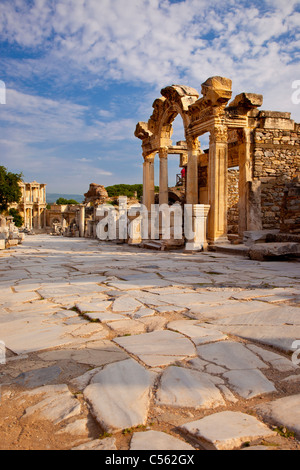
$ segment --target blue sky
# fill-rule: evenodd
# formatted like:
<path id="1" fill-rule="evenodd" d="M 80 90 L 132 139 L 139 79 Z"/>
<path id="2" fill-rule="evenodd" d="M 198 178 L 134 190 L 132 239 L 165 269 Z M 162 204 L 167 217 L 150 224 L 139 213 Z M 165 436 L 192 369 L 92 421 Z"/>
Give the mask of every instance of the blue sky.
<path id="1" fill-rule="evenodd" d="M 209 76 L 220 75 L 233 79 L 233 95 L 244 91 L 264 94 L 263 109 L 290 111 L 293 119 L 300 123 L 300 104 L 292 104 L 292 81 L 299 80 L 300 2 L 281 0 L 244 1 L 230 0 L 23 0 L 0 0 L 0 80 L 6 84 L 6 104 L 0 104 L 0 163 L 13 171 L 22 171 L 26 181 L 36 180 L 48 184 L 48 192 L 73 193 L 84 194 L 91 182 L 105 185 L 142 182 L 141 142 L 133 136 L 137 121 L 147 121 L 152 113 L 152 103 L 160 94 L 161 88 L 174 84 L 183 84 L 201 90 L 201 85 Z M 170 157 L 170 184 L 175 183 L 178 161 L 178 157 Z M 178 117 L 174 123 L 174 142 L 184 138 L 181 121 Z"/>

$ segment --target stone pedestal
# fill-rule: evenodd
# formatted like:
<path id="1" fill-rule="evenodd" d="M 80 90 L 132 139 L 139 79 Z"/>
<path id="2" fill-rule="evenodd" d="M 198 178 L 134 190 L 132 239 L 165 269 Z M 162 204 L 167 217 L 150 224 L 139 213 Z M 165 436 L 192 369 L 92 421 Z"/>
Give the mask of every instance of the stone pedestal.
<path id="1" fill-rule="evenodd" d="M 185 233 L 187 240 L 185 248 L 185 251 L 189 252 L 194 251 L 201 251 L 206 250 L 208 245 L 207 240 L 207 219 L 210 208 L 210 205 L 194 204 L 192 208 L 185 213 L 185 232 L 189 224 L 192 230 L 192 234 Z M 187 222 L 186 217 L 191 218 L 191 220 Z"/>

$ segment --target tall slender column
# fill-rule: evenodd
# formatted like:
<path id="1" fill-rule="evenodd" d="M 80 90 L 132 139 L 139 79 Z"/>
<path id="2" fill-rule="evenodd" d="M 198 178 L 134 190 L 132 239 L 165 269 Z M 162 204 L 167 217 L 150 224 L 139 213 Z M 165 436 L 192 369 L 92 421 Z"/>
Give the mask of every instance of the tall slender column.
<path id="1" fill-rule="evenodd" d="M 37 208 L 38 212 L 38 219 L 37 228 L 40 229 L 41 229 L 41 214 L 40 205 L 38 202 L 38 210 Z"/>
<path id="2" fill-rule="evenodd" d="M 211 244 L 226 242 L 228 241 L 227 234 L 227 217 L 228 167 L 228 151 L 227 130 L 226 126 L 219 125 L 214 127 L 210 135 L 208 185 L 208 191 L 210 210 L 208 220 L 208 240 Z"/>
<path id="3" fill-rule="evenodd" d="M 247 183 L 252 181 L 252 170 L 250 148 L 251 144 L 250 137 L 250 129 L 246 128 L 238 130 L 239 148 L 239 234 L 242 236 L 247 229 L 248 224 L 247 217 L 247 208 L 248 204 L 247 197 Z"/>
<path id="4" fill-rule="evenodd" d="M 168 204 L 169 199 L 168 192 L 168 147 L 162 147 L 164 148 L 160 148 L 159 153 L 160 167 L 159 188 L 159 204 Z"/>
<path id="5" fill-rule="evenodd" d="M 193 137 L 187 140 L 188 148 L 188 159 L 187 170 L 186 193 L 186 204 L 198 204 L 198 157 L 200 144 L 198 138 Z"/>
<path id="6" fill-rule="evenodd" d="M 81 207 L 80 205 L 79 216 L 79 235 L 80 237 L 84 237 L 85 233 L 85 207 L 83 204 Z"/>
<path id="7" fill-rule="evenodd" d="M 153 155 L 146 157 L 143 166 L 143 203 L 147 208 L 150 212 L 151 206 L 153 204 L 154 204 L 155 193 L 154 178 L 154 160 L 155 156 L 153 153 Z"/>

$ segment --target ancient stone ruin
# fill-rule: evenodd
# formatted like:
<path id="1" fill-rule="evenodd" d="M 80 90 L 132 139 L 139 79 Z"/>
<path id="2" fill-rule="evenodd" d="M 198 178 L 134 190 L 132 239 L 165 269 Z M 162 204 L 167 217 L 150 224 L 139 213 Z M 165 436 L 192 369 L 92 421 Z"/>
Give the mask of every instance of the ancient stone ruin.
<path id="1" fill-rule="evenodd" d="M 263 102 L 263 95 L 251 93 L 241 93 L 232 100 L 232 83 L 230 79 L 218 76 L 207 79 L 202 85 L 202 98 L 194 88 L 178 85 L 169 86 L 161 90 L 162 96 L 153 102 L 153 112 L 148 122 L 139 122 L 136 127 L 135 136 L 142 140 L 142 147 L 144 162 L 144 203 L 149 209 L 154 202 L 154 163 L 157 153 L 159 157 L 160 179 L 159 204 L 168 204 L 168 158 L 173 154 L 179 154 L 184 162 L 181 166 L 186 168 L 185 196 L 184 203 L 193 205 L 196 211 L 198 206 L 203 206 L 208 215 L 207 230 L 207 239 L 210 245 L 217 245 L 228 242 L 228 234 L 234 234 L 242 240 L 245 232 L 278 229 L 295 232 L 299 219 L 299 194 L 289 186 L 300 167 L 300 126 L 291 119 L 290 113 L 259 110 Z M 178 114 L 182 119 L 186 140 L 178 145 L 172 145 L 172 124 Z M 199 138 L 209 132 L 209 149 L 202 151 Z M 283 216 L 283 209 L 289 215 Z"/>

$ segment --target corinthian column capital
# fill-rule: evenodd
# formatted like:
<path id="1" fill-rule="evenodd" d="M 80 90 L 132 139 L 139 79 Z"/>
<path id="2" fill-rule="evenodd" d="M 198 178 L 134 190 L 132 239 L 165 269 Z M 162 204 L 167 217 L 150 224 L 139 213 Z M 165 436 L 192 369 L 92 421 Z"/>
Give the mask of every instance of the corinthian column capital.
<path id="1" fill-rule="evenodd" d="M 216 142 L 223 143 L 227 143 L 228 141 L 228 133 L 227 126 L 219 125 L 220 126 L 216 126 L 211 130 L 210 135 L 210 143 L 214 143 Z"/>
<path id="2" fill-rule="evenodd" d="M 159 150 L 159 158 L 168 158 L 168 149 L 169 151 L 168 147 L 161 147 Z"/>

